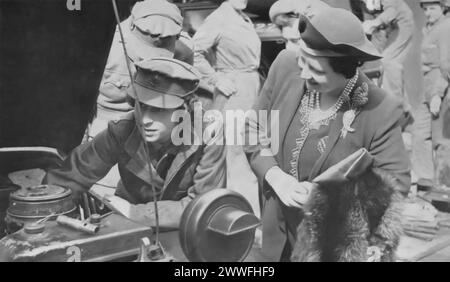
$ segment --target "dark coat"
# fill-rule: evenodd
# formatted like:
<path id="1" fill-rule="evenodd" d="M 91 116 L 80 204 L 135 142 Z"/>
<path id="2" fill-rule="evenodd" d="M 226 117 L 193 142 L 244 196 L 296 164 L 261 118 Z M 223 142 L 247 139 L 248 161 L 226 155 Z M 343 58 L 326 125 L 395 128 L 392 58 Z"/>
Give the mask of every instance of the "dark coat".
<path id="1" fill-rule="evenodd" d="M 161 158 L 152 173 L 157 178 L 155 172 L 164 169 L 167 175 L 158 181 L 150 182 L 149 178 L 150 170 L 145 157 L 144 144 L 134 120 L 134 116 L 132 112 L 126 117 L 117 121 L 110 121 L 107 130 L 100 133 L 90 142 L 82 144 L 73 150 L 60 168 L 49 171 L 43 182 L 70 188 L 77 195 L 81 192 L 88 191 L 92 185 L 105 176 L 114 165 L 118 164 L 121 179 L 116 190 L 117 195 L 134 204 L 132 213 L 144 220 L 149 217 L 147 209 L 153 206 L 153 196 L 151 184 L 156 186 L 157 191 L 161 191 L 159 198 L 160 221 L 162 225 L 173 226 L 178 226 L 178 222 L 185 207 L 195 196 L 216 188 L 225 188 L 226 182 L 225 146 L 215 145 L 183 145 L 179 147 L 172 154 L 167 154 Z M 166 162 L 162 159 L 173 159 L 167 169 L 162 168 Z"/>
<path id="2" fill-rule="evenodd" d="M 356 132 L 348 133 L 345 138 L 340 137 L 342 126 L 343 111 L 339 111 L 336 119 L 330 123 L 330 131 L 325 152 L 321 156 L 316 162 L 311 171 L 309 178 L 311 180 L 328 168 L 361 148 L 366 148 L 374 157 L 374 167 L 382 169 L 393 176 L 396 183 L 395 187 L 401 194 L 407 194 L 410 186 L 410 164 L 403 143 L 400 129 L 398 125 L 403 114 L 401 102 L 374 85 L 363 73 L 359 78 L 354 89 L 358 88 L 364 82 L 368 84 L 368 102 L 363 107 L 351 126 Z M 251 153 L 250 160 L 251 166 L 259 180 L 261 196 L 263 232 L 263 254 L 275 260 L 279 260 L 287 239 L 292 247 L 296 239 L 296 230 L 303 217 L 301 210 L 285 207 L 264 179 L 266 173 L 272 166 L 278 166 L 288 174 L 290 169 L 290 159 L 284 159 L 281 148 L 274 156 L 261 156 L 261 146 L 247 147 L 247 152 Z M 272 65 L 267 80 L 253 109 L 258 110 L 279 110 L 279 144 L 283 144 L 289 126 L 299 106 L 304 90 L 305 82 L 300 77 L 301 70 L 298 65 L 296 54 L 286 50 L 280 53 Z M 271 135 L 270 129 L 267 134 Z"/>

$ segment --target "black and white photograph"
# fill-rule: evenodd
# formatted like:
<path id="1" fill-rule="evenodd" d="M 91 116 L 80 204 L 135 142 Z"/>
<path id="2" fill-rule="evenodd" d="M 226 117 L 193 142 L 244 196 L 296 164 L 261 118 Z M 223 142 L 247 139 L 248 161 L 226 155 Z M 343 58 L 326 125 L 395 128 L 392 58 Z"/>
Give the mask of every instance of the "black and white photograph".
<path id="1" fill-rule="evenodd" d="M 170 262 L 159 269 L 161 276 L 176 278 L 216 279 L 224 277 L 275 278 L 283 273 L 276 265 L 283 262 L 450 262 L 450 0 L 0 0 L 0 262 Z"/>

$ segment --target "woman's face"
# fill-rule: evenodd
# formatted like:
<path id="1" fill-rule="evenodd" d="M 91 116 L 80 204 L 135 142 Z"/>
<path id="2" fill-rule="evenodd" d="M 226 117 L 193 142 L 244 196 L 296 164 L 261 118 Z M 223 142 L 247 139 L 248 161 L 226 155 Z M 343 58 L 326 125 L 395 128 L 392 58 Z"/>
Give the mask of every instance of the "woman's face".
<path id="1" fill-rule="evenodd" d="M 337 91 L 342 91 L 346 84 L 347 80 L 344 75 L 341 74 L 334 71 L 329 63 L 329 58 L 325 57 L 319 57 L 311 55 L 307 53 L 302 50 L 300 50 L 298 62 L 299 65 L 302 70 L 301 73 L 301 78 L 305 79 L 307 86 L 310 91 L 314 90 L 324 94 L 333 93 Z"/>
<path id="2" fill-rule="evenodd" d="M 444 11 L 442 6 L 438 3 L 432 3 L 430 4 L 422 4 L 422 8 L 424 11 L 426 19 L 426 22 L 429 24 L 434 24 L 438 19 L 444 15 Z"/>
<path id="3" fill-rule="evenodd" d="M 143 127 L 145 140 L 150 143 L 154 143 L 167 144 L 170 140 L 172 131 L 178 123 L 176 123 L 171 121 L 173 113 L 180 109 L 166 109 L 149 106 L 150 105 L 141 104 L 141 120 Z M 138 118 L 136 115 L 136 119 Z"/>
<path id="4" fill-rule="evenodd" d="M 249 0 L 228 0 L 228 1 L 232 7 L 236 10 L 243 10 L 247 7 L 248 1 Z"/>

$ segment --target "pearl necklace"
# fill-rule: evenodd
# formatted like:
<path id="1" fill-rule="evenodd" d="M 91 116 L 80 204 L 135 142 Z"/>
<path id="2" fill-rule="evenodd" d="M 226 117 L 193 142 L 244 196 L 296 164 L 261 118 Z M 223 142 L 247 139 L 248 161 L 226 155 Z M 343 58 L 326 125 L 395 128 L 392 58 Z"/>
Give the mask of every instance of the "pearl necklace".
<path id="1" fill-rule="evenodd" d="M 303 125 L 300 129 L 300 136 L 296 140 L 296 146 L 292 151 L 292 157 L 290 163 L 290 172 L 298 181 L 298 164 L 300 153 L 311 129 L 317 130 L 323 125 L 328 125 L 331 120 L 335 119 L 339 110 L 346 101 L 350 101 L 350 94 L 354 87 L 359 76 L 359 72 L 357 71 L 354 77 L 351 78 L 346 85 L 343 92 L 340 96 L 337 101 L 332 107 L 325 111 L 320 111 L 320 93 L 316 91 L 310 92 L 308 89 L 302 99 L 299 111 L 300 115 L 300 120 Z M 313 115 L 313 110 L 318 112 Z"/>
<path id="2" fill-rule="evenodd" d="M 328 109 L 323 112 L 320 108 L 320 98 L 321 94 L 316 91 L 308 91 L 307 93 L 310 97 L 308 105 L 309 109 L 309 114 L 307 122 L 310 128 L 316 130 L 321 127 L 319 126 L 328 125 L 330 121 L 336 118 L 337 113 L 344 103 L 349 101 L 350 92 L 351 92 L 355 85 L 359 75 L 358 70 L 355 75 L 349 80 L 344 89 L 344 90 L 334 105 Z"/>

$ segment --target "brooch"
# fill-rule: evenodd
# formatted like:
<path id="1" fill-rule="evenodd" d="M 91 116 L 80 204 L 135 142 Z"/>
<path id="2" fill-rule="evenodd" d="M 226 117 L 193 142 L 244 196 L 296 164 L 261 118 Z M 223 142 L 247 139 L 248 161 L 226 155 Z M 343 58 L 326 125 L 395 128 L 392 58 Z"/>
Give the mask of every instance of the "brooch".
<path id="1" fill-rule="evenodd" d="M 345 112 L 343 116 L 343 126 L 341 130 L 341 138 L 345 138 L 349 132 L 351 133 L 355 132 L 355 129 L 351 127 L 351 126 L 359 112 L 361 107 L 365 105 L 368 101 L 368 92 L 369 88 L 368 84 L 364 82 L 355 90 L 351 98 L 351 104 L 350 109 Z"/>
<path id="2" fill-rule="evenodd" d="M 345 138 L 348 132 L 354 132 L 355 130 L 355 129 L 351 127 L 351 125 L 356 117 L 357 114 L 355 109 L 351 109 L 347 111 L 346 111 L 343 116 L 343 127 L 341 130 L 341 137 L 344 138 Z"/>

